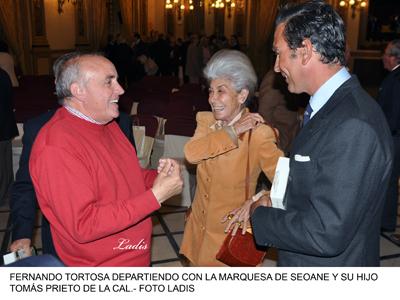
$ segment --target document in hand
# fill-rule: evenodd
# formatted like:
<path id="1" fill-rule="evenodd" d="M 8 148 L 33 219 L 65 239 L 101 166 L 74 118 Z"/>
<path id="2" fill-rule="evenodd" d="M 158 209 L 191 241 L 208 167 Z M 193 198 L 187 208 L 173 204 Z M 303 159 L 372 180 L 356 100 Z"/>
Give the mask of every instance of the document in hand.
<path id="1" fill-rule="evenodd" d="M 286 204 L 284 200 L 289 173 L 290 168 L 289 167 L 289 158 L 285 157 L 280 157 L 278 161 L 273 182 L 272 184 L 270 196 L 272 203 L 272 207 L 281 209 L 286 210 Z"/>

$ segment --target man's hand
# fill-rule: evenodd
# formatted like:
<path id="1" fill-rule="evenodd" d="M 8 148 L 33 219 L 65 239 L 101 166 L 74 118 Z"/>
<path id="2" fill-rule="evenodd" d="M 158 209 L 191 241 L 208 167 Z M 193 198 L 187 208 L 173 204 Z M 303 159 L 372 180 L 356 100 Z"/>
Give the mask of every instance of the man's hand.
<path id="1" fill-rule="evenodd" d="M 25 238 L 23 239 L 19 239 L 14 241 L 10 246 L 10 250 L 11 252 L 15 252 L 22 249 L 25 252 L 26 256 L 30 256 L 32 255 L 31 250 L 31 239 Z"/>
<path id="2" fill-rule="evenodd" d="M 164 159 L 159 165 L 157 171 L 159 173 L 154 182 L 152 189 L 153 193 L 160 204 L 169 198 L 182 192 L 183 186 L 183 181 L 181 175 L 180 167 L 177 161 L 170 159 Z"/>

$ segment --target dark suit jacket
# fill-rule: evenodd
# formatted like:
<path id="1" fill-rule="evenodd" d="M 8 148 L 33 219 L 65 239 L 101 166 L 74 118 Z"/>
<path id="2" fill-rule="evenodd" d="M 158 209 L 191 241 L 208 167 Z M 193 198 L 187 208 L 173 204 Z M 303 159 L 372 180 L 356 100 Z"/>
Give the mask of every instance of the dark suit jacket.
<path id="1" fill-rule="evenodd" d="M 29 171 L 29 158 L 34 141 L 41 128 L 49 121 L 56 111 L 52 110 L 28 121 L 24 124 L 23 147 L 18 170 L 16 174 L 16 180 L 13 185 L 11 191 L 11 203 L 10 203 L 12 223 L 12 240 L 27 238 L 32 239 L 37 207 L 37 201 L 33 185 Z M 43 216 L 41 234 L 42 232 L 42 244 L 44 253 L 56 254 L 52 241 L 49 224 Z M 130 116 L 125 113 L 121 112 L 117 121 L 121 129 L 135 148 L 135 144 L 133 139 L 132 124 Z"/>
<path id="2" fill-rule="evenodd" d="M 253 231 L 258 244 L 276 246 L 279 250 L 278 266 L 379 266 L 380 221 L 385 195 L 392 166 L 393 152 L 390 132 L 382 112 L 377 104 L 362 88 L 356 78 L 352 77 L 341 86 L 300 132 L 294 141 L 290 161 L 290 173 L 285 198 L 287 205 L 287 211 L 259 206 L 252 215 Z M 309 158 L 309 161 L 300 161 L 295 159 L 296 154 Z"/>
<path id="3" fill-rule="evenodd" d="M 400 67 L 399 67 L 393 71 L 385 78 L 380 87 L 378 95 L 378 101 L 386 117 L 393 135 L 400 135 Z"/>
<path id="4" fill-rule="evenodd" d="M 387 196 L 386 204 L 383 211 L 381 228 L 383 230 L 392 231 L 396 230 L 398 201 L 398 179 L 400 172 L 400 67 L 397 67 L 396 69 L 389 73 L 382 83 L 380 87 L 377 99 L 385 115 L 391 131 L 393 139 L 395 151 L 395 156 L 391 180 L 388 191 Z"/>
<path id="5" fill-rule="evenodd" d="M 7 72 L 0 68 L 0 129 L 0 141 L 10 140 L 16 136 L 18 136 L 18 131 L 14 114 L 13 110 L 12 99 L 12 84 Z"/>

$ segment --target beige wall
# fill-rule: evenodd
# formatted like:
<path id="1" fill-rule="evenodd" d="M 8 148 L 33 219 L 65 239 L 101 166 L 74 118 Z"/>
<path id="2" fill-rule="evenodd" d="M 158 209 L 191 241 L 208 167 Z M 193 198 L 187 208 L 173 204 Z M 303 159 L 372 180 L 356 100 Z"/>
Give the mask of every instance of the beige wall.
<path id="1" fill-rule="evenodd" d="M 63 8 L 63 12 L 60 14 L 58 14 L 57 7 L 57 1 L 51 0 L 45 0 L 45 17 L 47 37 L 48 42 L 51 50 L 66 49 L 71 49 L 75 48 L 75 20 L 74 7 L 71 2 L 65 1 Z"/>

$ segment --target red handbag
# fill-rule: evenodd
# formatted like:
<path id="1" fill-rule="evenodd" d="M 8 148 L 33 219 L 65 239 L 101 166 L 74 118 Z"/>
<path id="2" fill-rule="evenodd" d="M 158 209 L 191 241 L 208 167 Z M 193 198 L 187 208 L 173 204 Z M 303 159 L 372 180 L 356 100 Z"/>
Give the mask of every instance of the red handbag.
<path id="1" fill-rule="evenodd" d="M 261 264 L 265 256 L 266 252 L 257 249 L 255 243 L 254 239 L 252 234 L 246 231 L 245 235 L 238 231 L 233 237 L 229 231 L 219 251 L 216 256 L 217 259 L 222 262 L 229 266 L 245 267 L 248 266 L 252 267 Z"/>
<path id="2" fill-rule="evenodd" d="M 252 233 L 248 231 L 243 235 L 240 229 L 233 237 L 231 232 L 228 233 L 223 243 L 216 256 L 216 259 L 220 261 L 229 266 L 237 267 L 256 266 L 262 263 L 265 256 L 266 252 L 257 249 Z M 248 200 L 249 190 L 249 155 L 248 153 L 246 172 L 246 178 L 245 199 Z M 250 146 L 251 129 L 249 133 L 248 143 Z"/>

